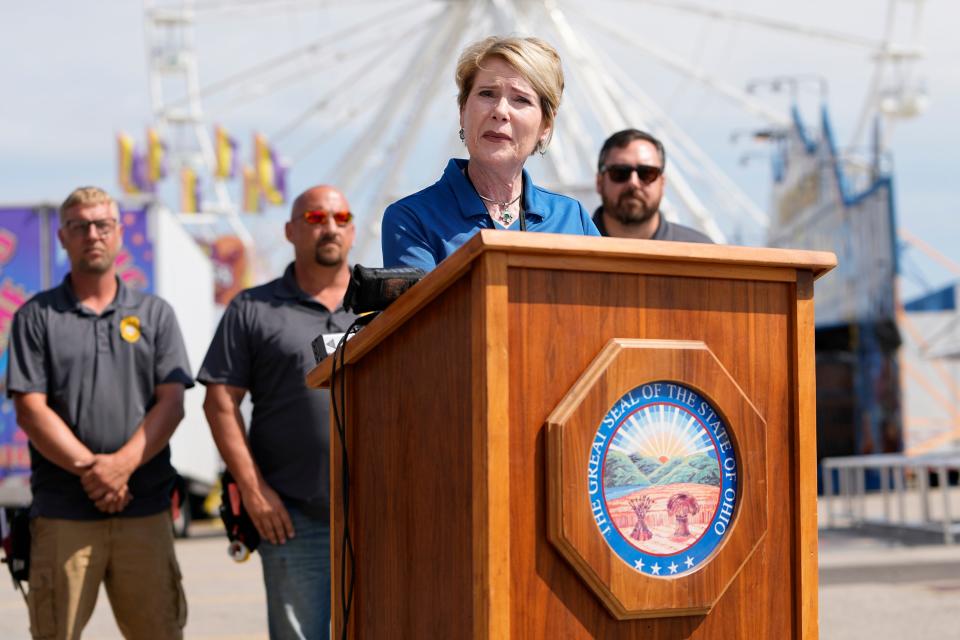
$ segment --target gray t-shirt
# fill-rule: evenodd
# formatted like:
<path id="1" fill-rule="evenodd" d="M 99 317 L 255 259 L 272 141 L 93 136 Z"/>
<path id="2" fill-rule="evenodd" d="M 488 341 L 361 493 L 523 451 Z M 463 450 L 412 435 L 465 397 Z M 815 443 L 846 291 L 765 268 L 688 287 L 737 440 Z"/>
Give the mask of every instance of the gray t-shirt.
<path id="1" fill-rule="evenodd" d="M 253 411 L 248 438 L 252 454 L 267 483 L 285 499 L 319 518 L 326 518 L 329 514 L 329 391 L 307 388 L 304 377 L 316 364 L 310 342 L 320 334 L 339 333 L 347 330 L 356 316 L 341 308 L 331 311 L 302 291 L 297 284 L 292 263 L 282 277 L 261 286 L 243 291 L 231 301 L 221 320 L 196 380 L 204 384 L 225 384 L 246 389 L 251 393 Z"/>
<path id="2" fill-rule="evenodd" d="M 682 242 L 709 243 L 714 243 L 706 234 L 681 224 L 671 222 L 664 217 L 661 212 L 660 219 L 660 224 L 651 239 L 656 240 Z M 602 206 L 594 212 L 593 220 L 599 231 L 602 236 L 610 236 L 603 221 Z"/>
<path id="3" fill-rule="evenodd" d="M 161 298 L 127 288 L 118 278 L 119 287 L 114 301 L 98 315 L 78 302 L 67 275 L 61 285 L 36 295 L 16 312 L 10 336 L 7 393 L 45 393 L 48 405 L 73 431 L 79 440 L 94 453 L 112 453 L 126 444 L 155 402 L 155 386 L 160 383 L 180 383 L 189 389 L 193 382 L 182 336 L 172 308 Z M 109 517 L 98 510 L 84 492 L 80 478 L 46 459 L 31 445 L 31 484 L 33 492 L 32 515 L 81 520 Z M 120 516 L 130 517 L 152 515 L 168 508 L 175 474 L 167 447 L 133 473 L 127 484 L 134 498 Z"/>

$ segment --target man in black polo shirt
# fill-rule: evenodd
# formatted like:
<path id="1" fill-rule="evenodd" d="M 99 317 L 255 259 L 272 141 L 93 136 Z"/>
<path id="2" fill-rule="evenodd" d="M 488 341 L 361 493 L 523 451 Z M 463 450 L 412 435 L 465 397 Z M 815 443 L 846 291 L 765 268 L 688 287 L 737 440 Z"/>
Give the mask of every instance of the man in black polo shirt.
<path id="1" fill-rule="evenodd" d="M 58 236 L 72 266 L 62 285 L 38 294 L 16 312 L 10 338 L 7 388 L 14 401 L 18 423 L 30 439 L 33 501 L 31 509 L 30 625 L 33 638 L 79 638 L 94 609 L 99 587 L 103 582 L 120 629 L 126 638 L 181 639 L 187 610 L 174 551 L 169 508 L 174 475 L 167 442 L 182 418 L 184 389 L 193 385 L 183 340 L 172 309 L 161 298 L 128 289 L 116 275 L 115 260 L 123 240 L 116 202 L 97 187 L 76 189 L 61 206 Z"/>
<path id="2" fill-rule="evenodd" d="M 701 232 L 667 220 L 660 210 L 664 187 L 665 151 L 661 142 L 650 134 L 633 128 L 614 133 L 604 142 L 599 155 L 596 188 L 602 199 L 602 206 L 596 210 L 593 220 L 602 236 L 675 241 L 712 243 L 711 239 Z"/>
<path id="3" fill-rule="evenodd" d="M 308 189 L 296 199 L 284 232 L 294 248 L 294 259 L 281 278 L 237 294 L 226 310 L 200 370 L 197 380 L 208 386 L 204 409 L 217 445 L 240 490 L 242 500 L 264 542 L 259 548 L 266 587 L 270 636 L 273 640 L 291 638 L 328 638 L 330 608 L 329 483 L 329 392 L 306 388 L 305 375 L 315 365 L 311 342 L 318 334 L 343 333 L 356 318 L 340 306 L 351 276 L 347 258 L 356 233 L 347 201 L 339 191 L 326 185 Z M 239 407 L 248 390 L 254 407 L 249 431 L 246 435 Z"/>

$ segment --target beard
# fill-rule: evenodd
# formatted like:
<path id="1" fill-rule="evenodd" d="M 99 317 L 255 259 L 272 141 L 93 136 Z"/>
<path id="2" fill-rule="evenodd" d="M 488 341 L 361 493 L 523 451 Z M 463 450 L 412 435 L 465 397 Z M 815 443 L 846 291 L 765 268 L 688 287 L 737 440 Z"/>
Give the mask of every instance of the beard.
<path id="1" fill-rule="evenodd" d="M 84 260 L 77 265 L 77 271 L 99 275 L 107 272 L 112 264 L 111 262 L 107 262 L 103 260 L 88 261 Z"/>
<path id="2" fill-rule="evenodd" d="M 72 266 L 71 264 L 71 269 L 79 272 L 100 275 L 107 272 L 114 264 L 116 257 L 116 253 L 106 252 L 96 257 L 92 257 L 80 256 Z"/>
<path id="3" fill-rule="evenodd" d="M 341 245 L 337 239 L 325 238 L 321 238 L 318 242 L 315 249 L 315 260 L 317 264 L 327 267 L 333 267 L 340 266 L 344 260 L 344 253 Z"/>
<path id="4" fill-rule="evenodd" d="M 643 200 L 638 190 L 625 190 L 615 201 L 606 197 L 602 197 L 603 210 L 624 225 L 642 224 L 651 219 L 659 209 L 659 201 L 655 203 L 648 203 Z"/>

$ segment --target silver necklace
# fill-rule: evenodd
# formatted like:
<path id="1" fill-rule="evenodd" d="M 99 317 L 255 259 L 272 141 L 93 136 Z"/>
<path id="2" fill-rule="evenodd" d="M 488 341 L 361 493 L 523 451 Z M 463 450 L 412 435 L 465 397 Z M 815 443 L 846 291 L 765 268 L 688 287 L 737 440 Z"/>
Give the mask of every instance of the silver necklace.
<path id="1" fill-rule="evenodd" d="M 508 201 L 500 201 L 490 198 L 484 196 L 477 191 L 477 195 L 484 201 L 496 205 L 500 208 L 500 213 L 504 223 L 508 226 L 513 223 L 514 215 L 510 212 L 505 210 L 515 203 L 520 199 L 522 192 L 512 200 Z"/>

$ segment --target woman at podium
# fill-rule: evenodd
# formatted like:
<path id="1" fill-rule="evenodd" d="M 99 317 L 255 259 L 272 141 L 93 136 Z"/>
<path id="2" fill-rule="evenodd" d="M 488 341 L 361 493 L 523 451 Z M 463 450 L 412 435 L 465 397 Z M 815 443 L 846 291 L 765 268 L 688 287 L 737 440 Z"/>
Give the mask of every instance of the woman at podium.
<path id="1" fill-rule="evenodd" d="M 468 46 L 460 56 L 456 69 L 460 125 L 459 134 L 470 159 L 451 158 L 437 183 L 387 206 L 382 223 L 382 245 L 384 266 L 411 266 L 429 271 L 481 229 L 503 229 L 599 236 L 589 214 L 577 200 L 536 187 L 523 165 L 533 153 L 546 154 L 564 85 L 560 56 L 552 46 L 537 37 L 489 37 Z"/>

